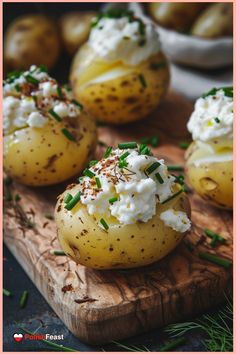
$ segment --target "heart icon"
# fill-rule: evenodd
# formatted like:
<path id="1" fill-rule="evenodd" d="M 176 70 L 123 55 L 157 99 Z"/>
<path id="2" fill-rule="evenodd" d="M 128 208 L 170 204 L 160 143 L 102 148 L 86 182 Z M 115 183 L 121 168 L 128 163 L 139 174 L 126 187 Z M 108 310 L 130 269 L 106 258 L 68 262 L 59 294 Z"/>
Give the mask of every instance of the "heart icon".
<path id="1" fill-rule="evenodd" d="M 15 333 L 13 336 L 14 340 L 17 342 L 21 342 L 23 339 L 23 334 L 19 333 L 20 334 Z"/>

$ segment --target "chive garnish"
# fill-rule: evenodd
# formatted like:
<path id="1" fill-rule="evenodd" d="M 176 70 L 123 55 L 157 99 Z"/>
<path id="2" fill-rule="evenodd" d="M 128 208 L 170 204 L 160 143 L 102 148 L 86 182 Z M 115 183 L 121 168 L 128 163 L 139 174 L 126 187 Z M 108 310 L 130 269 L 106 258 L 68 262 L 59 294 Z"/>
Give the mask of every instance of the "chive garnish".
<path id="1" fill-rule="evenodd" d="M 87 169 L 85 169 L 83 173 L 84 175 L 88 177 L 93 178 L 95 175 L 91 170 Z"/>
<path id="2" fill-rule="evenodd" d="M 96 160 L 91 160 L 89 163 L 89 167 L 91 167 L 97 164 L 98 161 Z"/>
<path id="3" fill-rule="evenodd" d="M 151 153 L 150 149 L 146 146 L 142 148 L 141 147 L 139 152 L 140 154 L 141 155 L 146 155 L 150 156 L 151 154 Z"/>
<path id="4" fill-rule="evenodd" d="M 65 128 L 64 127 L 61 131 L 65 136 L 67 138 L 72 141 L 76 142 L 76 140 L 74 136 Z"/>
<path id="5" fill-rule="evenodd" d="M 147 86 L 147 84 L 145 78 L 141 73 L 138 77 L 141 84 L 145 89 Z"/>
<path id="6" fill-rule="evenodd" d="M 24 308 L 26 305 L 28 297 L 28 291 L 26 290 L 24 291 L 23 291 L 22 295 L 21 295 L 19 303 L 21 308 Z"/>
<path id="7" fill-rule="evenodd" d="M 165 345 L 161 347 L 159 351 L 162 352 L 167 352 L 174 349 L 180 345 L 184 344 L 186 342 L 186 338 L 184 337 L 180 337 L 180 338 L 173 340 Z"/>
<path id="8" fill-rule="evenodd" d="M 70 200 L 74 197 L 69 193 L 67 193 L 64 199 L 64 201 L 67 205 L 68 202 L 70 202 Z"/>
<path id="9" fill-rule="evenodd" d="M 155 175 L 159 183 L 162 184 L 164 183 L 164 181 L 160 174 L 161 173 L 156 173 Z"/>
<path id="10" fill-rule="evenodd" d="M 62 99 L 64 97 L 63 94 L 61 87 L 58 85 L 57 88 L 57 93 L 60 99 L 61 98 Z"/>
<path id="11" fill-rule="evenodd" d="M 21 200 L 21 198 L 19 194 L 16 194 L 15 197 L 15 202 L 17 202 Z"/>
<path id="12" fill-rule="evenodd" d="M 37 106 L 37 96 L 33 95 L 31 96 Z"/>
<path id="13" fill-rule="evenodd" d="M 127 164 L 126 160 L 122 159 L 124 160 L 120 160 L 118 164 L 119 168 L 121 168 L 121 169 L 125 167 L 127 167 L 128 164 Z"/>
<path id="14" fill-rule="evenodd" d="M 105 150 L 104 158 L 108 158 L 110 155 L 112 151 L 112 147 L 107 147 L 106 152 Z"/>
<path id="15" fill-rule="evenodd" d="M 22 91 L 21 90 L 21 88 L 19 84 L 16 84 L 15 86 L 15 90 L 18 92 Z"/>
<path id="16" fill-rule="evenodd" d="M 96 176 L 95 180 L 98 188 L 101 188 L 102 187 L 100 179 L 97 177 Z"/>
<path id="17" fill-rule="evenodd" d="M 78 192 L 65 206 L 66 209 L 69 210 L 70 210 L 79 202 L 80 198 L 80 192 Z"/>
<path id="18" fill-rule="evenodd" d="M 118 148 L 121 149 L 133 149 L 137 148 L 137 143 L 135 142 L 125 142 L 127 143 L 122 143 L 118 144 Z"/>
<path id="19" fill-rule="evenodd" d="M 10 297 L 12 295 L 10 291 L 5 288 L 3 288 L 3 294 L 8 297 Z"/>
<path id="20" fill-rule="evenodd" d="M 182 175 L 176 176 L 172 175 L 175 177 L 175 182 L 181 184 L 179 185 L 184 185 L 184 176 Z"/>
<path id="21" fill-rule="evenodd" d="M 84 177 L 82 176 L 78 178 L 77 181 L 79 183 L 81 183 L 82 182 Z"/>
<path id="22" fill-rule="evenodd" d="M 194 249 L 194 246 L 190 241 L 186 240 L 183 241 L 186 246 L 191 253 Z"/>
<path id="23" fill-rule="evenodd" d="M 157 147 L 159 143 L 159 137 L 157 136 L 153 136 L 152 138 L 151 136 L 150 143 L 153 147 Z"/>
<path id="24" fill-rule="evenodd" d="M 121 155 L 119 159 L 122 160 L 129 156 L 130 153 L 128 151 L 126 152 L 125 153 Z"/>
<path id="25" fill-rule="evenodd" d="M 227 240 L 218 234 L 208 229 L 204 229 L 204 233 L 211 238 L 216 241 L 218 241 L 222 243 L 223 243 Z"/>
<path id="26" fill-rule="evenodd" d="M 60 250 L 50 250 L 50 254 L 58 256 L 65 256 L 66 254 L 64 251 Z"/>
<path id="27" fill-rule="evenodd" d="M 213 263 L 223 267 L 226 268 L 230 268 L 232 264 L 232 261 L 225 259 L 219 257 L 209 253 L 204 252 L 200 252 L 199 255 L 200 258 L 204 260 L 206 260 Z"/>
<path id="28" fill-rule="evenodd" d="M 217 116 L 215 119 L 214 117 L 215 122 L 219 124 L 220 122 L 220 120 Z"/>
<path id="29" fill-rule="evenodd" d="M 169 172 L 170 171 L 183 171 L 184 169 L 184 167 L 180 165 L 169 165 L 167 167 Z"/>
<path id="30" fill-rule="evenodd" d="M 43 64 L 42 63 L 39 67 L 40 71 L 42 72 L 46 72 L 47 74 L 48 70 L 47 72 L 47 67 Z"/>
<path id="31" fill-rule="evenodd" d="M 218 88 L 214 88 L 210 90 L 210 91 L 206 93 L 201 96 L 202 98 L 206 98 L 208 96 L 212 96 L 216 95 L 217 91 L 222 90 L 224 91 L 224 95 L 228 97 L 233 97 L 233 87 L 222 87 Z"/>
<path id="32" fill-rule="evenodd" d="M 38 85 L 40 81 L 32 76 L 32 75 L 29 74 L 25 76 L 27 82 L 33 84 L 37 85 L 37 83 Z"/>
<path id="33" fill-rule="evenodd" d="M 171 196 L 161 203 L 162 204 L 164 204 L 168 202 L 176 197 L 180 194 L 184 192 L 183 189 L 180 189 L 180 190 Z"/>
<path id="34" fill-rule="evenodd" d="M 184 150 L 186 150 L 189 146 L 190 144 L 187 142 L 180 142 L 179 145 L 180 148 Z"/>
<path id="35" fill-rule="evenodd" d="M 150 174 L 156 170 L 161 164 L 159 162 L 155 162 L 150 166 L 146 169 L 146 171 L 149 175 Z"/>
<path id="36" fill-rule="evenodd" d="M 82 110 L 83 109 L 83 105 L 76 100 L 74 99 L 73 98 L 71 102 L 73 103 L 77 106 Z"/>
<path id="37" fill-rule="evenodd" d="M 100 222 L 106 231 L 107 229 L 108 231 L 109 227 L 108 224 L 106 222 L 102 217 L 100 220 Z"/>
<path id="38" fill-rule="evenodd" d="M 63 121 L 62 120 L 62 119 L 53 109 L 49 109 L 48 113 L 55 119 L 59 122 Z"/>
<path id="39" fill-rule="evenodd" d="M 118 198 L 117 197 L 113 197 L 109 199 L 109 203 L 112 204 L 117 201 L 118 201 Z"/>

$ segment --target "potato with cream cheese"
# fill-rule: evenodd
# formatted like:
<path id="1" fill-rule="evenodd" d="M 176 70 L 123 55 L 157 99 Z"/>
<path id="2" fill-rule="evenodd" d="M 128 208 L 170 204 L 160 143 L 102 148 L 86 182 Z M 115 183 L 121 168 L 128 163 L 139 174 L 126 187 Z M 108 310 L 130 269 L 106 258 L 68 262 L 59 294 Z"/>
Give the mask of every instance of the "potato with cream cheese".
<path id="1" fill-rule="evenodd" d="M 190 217 L 190 206 L 187 197 L 182 188 L 176 181 L 175 177 L 169 174 L 163 159 L 159 160 L 153 156 L 149 148 L 143 144 L 139 146 L 133 142 L 118 145 L 118 149 L 108 148 L 103 158 L 99 161 L 92 161 L 90 165 L 85 171 L 78 184 L 69 185 L 65 192 L 59 196 L 55 210 L 55 219 L 59 241 L 63 250 L 76 262 L 85 266 L 98 269 L 133 268 L 150 264 L 162 258 L 177 246 L 191 226 Z"/>
<path id="2" fill-rule="evenodd" d="M 195 108 L 188 123 L 188 130 L 192 133 L 194 142 L 191 144 L 186 153 L 186 174 L 189 182 L 196 192 L 204 198 L 208 202 L 224 209 L 232 209 L 233 205 L 233 91 L 232 87 L 224 87 L 226 88 L 213 89 L 204 95 L 196 101 Z"/>
<path id="3" fill-rule="evenodd" d="M 137 18 L 132 11 L 115 11 L 113 10 L 108 13 L 98 16 L 93 23 L 93 25 L 88 42 L 81 47 L 75 56 L 72 66 L 70 79 L 73 89 L 74 95 L 97 120 L 114 124 L 119 124 L 131 122 L 145 117 L 155 109 L 162 100 L 167 90 L 169 82 L 169 71 L 167 62 L 165 57 L 161 51 L 158 35 L 151 21 L 144 18 Z"/>
<path id="4" fill-rule="evenodd" d="M 15 72 L 4 82 L 3 93 L 3 112 L 4 146 L 3 162 L 5 172 L 15 180 L 26 185 L 43 186 L 59 183 L 81 172 L 91 157 L 96 144 L 96 128 L 94 120 L 83 111 L 82 106 L 73 97 L 67 88 L 58 84 L 56 80 L 51 78 L 43 67 L 32 66 L 27 72 Z"/>

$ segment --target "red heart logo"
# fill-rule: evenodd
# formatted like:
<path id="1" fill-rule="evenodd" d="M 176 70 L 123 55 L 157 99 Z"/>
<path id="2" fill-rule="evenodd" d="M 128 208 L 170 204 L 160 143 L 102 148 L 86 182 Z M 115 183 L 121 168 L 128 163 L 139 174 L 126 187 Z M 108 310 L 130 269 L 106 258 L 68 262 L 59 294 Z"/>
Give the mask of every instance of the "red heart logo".
<path id="1" fill-rule="evenodd" d="M 20 334 L 15 333 L 13 336 L 14 340 L 17 342 L 21 342 L 23 339 L 23 334 L 19 333 Z"/>

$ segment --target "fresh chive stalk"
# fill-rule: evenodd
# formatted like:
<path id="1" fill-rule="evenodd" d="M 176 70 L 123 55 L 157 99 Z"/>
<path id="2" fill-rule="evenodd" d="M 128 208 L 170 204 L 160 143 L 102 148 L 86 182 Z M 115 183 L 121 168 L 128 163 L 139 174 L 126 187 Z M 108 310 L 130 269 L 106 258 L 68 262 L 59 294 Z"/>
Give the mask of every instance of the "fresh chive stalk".
<path id="1" fill-rule="evenodd" d="M 37 83 L 38 85 L 40 81 L 32 76 L 32 75 L 29 74 L 25 76 L 27 82 L 33 84 L 37 85 Z"/>
<path id="2" fill-rule="evenodd" d="M 122 143 L 118 144 L 118 148 L 121 149 L 133 149 L 137 148 L 137 143 L 135 142 L 125 142 L 127 143 Z"/>
<path id="3" fill-rule="evenodd" d="M 167 167 L 169 172 L 170 171 L 183 171 L 184 169 L 184 167 L 180 165 L 169 165 Z"/>
<path id="4" fill-rule="evenodd" d="M 67 193 L 64 199 L 64 201 L 67 205 L 68 202 L 70 202 L 70 200 L 74 197 L 69 193 Z"/>
<path id="5" fill-rule="evenodd" d="M 168 202 L 176 197 L 182 193 L 183 193 L 183 189 L 180 189 L 180 190 L 171 196 L 161 203 L 162 204 L 164 204 Z"/>
<path id="6" fill-rule="evenodd" d="M 120 160 L 118 164 L 119 168 L 121 168 L 121 169 L 125 167 L 127 167 L 128 163 L 127 164 L 126 160 L 122 159 L 124 160 Z"/>
<path id="7" fill-rule="evenodd" d="M 24 308 L 26 305 L 28 297 L 28 291 L 26 290 L 24 291 L 23 291 L 22 295 L 21 295 L 19 303 L 21 308 Z"/>
<path id="8" fill-rule="evenodd" d="M 161 347 L 159 351 L 162 352 L 167 352 L 172 350 L 179 346 L 184 344 L 186 342 L 186 338 L 185 337 L 181 337 L 179 338 L 178 338 L 174 340 L 173 340 L 165 345 Z"/>
<path id="9" fill-rule="evenodd" d="M 225 259 L 219 257 L 209 253 L 204 252 L 200 252 L 199 255 L 200 258 L 204 260 L 206 260 L 215 264 L 223 267 L 228 269 L 229 268 L 232 266 L 232 261 Z"/>
<path id="10" fill-rule="evenodd" d="M 100 222 L 106 231 L 107 229 L 108 231 L 109 227 L 108 224 L 106 222 L 102 217 L 100 220 Z"/>
<path id="11" fill-rule="evenodd" d="M 153 164 L 149 166 L 146 170 L 147 173 L 150 174 L 156 170 L 161 164 L 158 162 L 154 162 Z"/>
<path id="12" fill-rule="evenodd" d="M 79 202 L 80 198 L 80 192 L 78 192 L 65 206 L 66 209 L 69 210 L 70 210 Z"/>
<path id="13" fill-rule="evenodd" d="M 58 256 L 66 256 L 66 253 L 64 251 L 60 250 L 50 250 L 50 254 Z"/>
<path id="14" fill-rule="evenodd" d="M 10 297 L 12 294 L 10 291 L 5 288 L 3 288 L 3 292 L 4 296 Z"/>
<path id="15" fill-rule="evenodd" d="M 122 160 L 129 156 L 130 154 L 128 151 L 126 152 L 120 156 L 120 160 Z"/>
<path id="16" fill-rule="evenodd" d="M 62 120 L 62 119 L 52 108 L 50 109 L 49 109 L 48 113 L 55 119 L 59 122 L 63 121 Z"/>
<path id="17" fill-rule="evenodd" d="M 112 147 L 107 147 L 106 152 L 105 150 L 104 158 L 108 158 L 110 155 L 112 151 Z"/>
<path id="18" fill-rule="evenodd" d="M 65 136 L 65 137 L 71 141 L 77 142 L 76 141 L 76 140 L 74 136 L 65 128 L 64 127 L 61 131 Z"/>
<path id="19" fill-rule="evenodd" d="M 117 197 L 113 197 L 109 199 L 109 203 L 112 204 L 117 201 L 118 201 L 118 198 Z"/>
<path id="20" fill-rule="evenodd" d="M 223 243 L 227 240 L 224 238 L 220 235 L 208 229 L 204 229 L 204 233 L 211 238 L 222 243 Z"/>
<path id="21" fill-rule="evenodd" d="M 85 169 L 83 173 L 84 175 L 88 177 L 93 178 L 95 175 L 91 170 L 87 169 Z"/>
<path id="22" fill-rule="evenodd" d="M 96 176 L 95 180 L 98 188 L 101 188 L 102 187 L 100 179 L 97 177 Z"/>
<path id="23" fill-rule="evenodd" d="M 161 173 L 156 173 L 155 175 L 159 183 L 162 184 L 164 183 L 164 181 L 160 174 Z"/>

